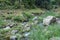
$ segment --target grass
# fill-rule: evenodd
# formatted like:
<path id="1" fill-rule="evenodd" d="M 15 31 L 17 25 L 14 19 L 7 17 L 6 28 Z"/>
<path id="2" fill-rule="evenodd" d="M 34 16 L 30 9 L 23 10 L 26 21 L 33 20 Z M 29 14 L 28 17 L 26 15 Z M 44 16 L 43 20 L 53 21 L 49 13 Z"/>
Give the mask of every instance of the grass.
<path id="1" fill-rule="evenodd" d="M 45 32 L 44 27 L 43 29 L 39 26 L 34 26 L 34 30 L 31 31 L 31 33 L 30 40 L 48 40 L 53 37 L 60 37 L 60 31 L 59 33 L 60 29 L 60 25 L 56 24 L 52 25 L 48 26 L 48 27 Z M 36 28 L 35 29 L 35 27 L 36 27 Z M 44 32 L 43 33 L 43 31 L 44 31 Z"/>
<path id="2" fill-rule="evenodd" d="M 0 29 L 7 25 L 7 22 L 1 19 L 0 20 Z"/>
<path id="3" fill-rule="evenodd" d="M 49 26 L 47 26 L 47 29 L 45 29 L 45 27 L 36 25 L 32 27 L 32 30 L 31 30 L 30 40 L 49 40 L 50 38 L 52 38 L 52 37 L 60 37 L 60 32 L 59 31 L 60 31 L 60 25 L 55 23 L 55 24 L 49 25 Z M 46 11 L 44 15 L 42 15 L 39 17 L 42 20 L 44 18 L 48 16 L 57 16 L 58 14 L 56 15 L 56 13 L 51 11 L 47 11 L 47 12 Z M 60 15 L 59 15 L 60 16 Z M 45 30 L 44 29 L 45 29 Z M 46 31 L 45 31 L 46 30 Z"/>

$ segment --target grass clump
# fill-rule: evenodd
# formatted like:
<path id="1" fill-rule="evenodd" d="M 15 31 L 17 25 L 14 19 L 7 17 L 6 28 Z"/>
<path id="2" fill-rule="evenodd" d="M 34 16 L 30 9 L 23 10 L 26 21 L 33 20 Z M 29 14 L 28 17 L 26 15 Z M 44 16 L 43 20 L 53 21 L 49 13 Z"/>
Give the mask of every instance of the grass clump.
<path id="1" fill-rule="evenodd" d="M 6 30 L 0 29 L 0 40 L 8 40 L 10 36 L 9 30 Z"/>
<path id="2" fill-rule="evenodd" d="M 60 37 L 60 25 L 58 24 L 53 24 L 48 26 L 46 27 L 48 28 L 44 27 L 43 27 L 36 25 L 31 28 L 34 30 L 31 31 L 30 40 L 48 40 L 53 37 Z M 34 27 L 34 28 L 33 29 L 33 27 Z"/>
<path id="3" fill-rule="evenodd" d="M 42 34 L 42 30 L 38 25 L 36 26 L 36 25 L 32 27 L 34 27 L 32 31 L 31 30 L 30 40 L 46 40 L 45 36 Z"/>
<path id="4" fill-rule="evenodd" d="M 1 19 L 0 20 L 0 28 L 4 28 L 2 27 L 7 25 L 7 22 Z"/>
<path id="5" fill-rule="evenodd" d="M 23 16 L 17 16 L 13 17 L 13 20 L 18 22 L 22 22 L 26 20 L 28 20 Z"/>

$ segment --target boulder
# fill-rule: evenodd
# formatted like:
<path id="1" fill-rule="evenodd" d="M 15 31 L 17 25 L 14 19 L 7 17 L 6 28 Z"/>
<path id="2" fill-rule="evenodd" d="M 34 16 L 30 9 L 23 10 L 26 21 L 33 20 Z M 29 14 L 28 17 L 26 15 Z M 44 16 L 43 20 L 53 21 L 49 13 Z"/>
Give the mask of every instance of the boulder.
<path id="1" fill-rule="evenodd" d="M 56 22 L 56 18 L 53 16 L 47 16 L 47 17 L 43 19 L 43 25 L 46 25 L 47 26 L 51 24 L 52 23 Z"/>

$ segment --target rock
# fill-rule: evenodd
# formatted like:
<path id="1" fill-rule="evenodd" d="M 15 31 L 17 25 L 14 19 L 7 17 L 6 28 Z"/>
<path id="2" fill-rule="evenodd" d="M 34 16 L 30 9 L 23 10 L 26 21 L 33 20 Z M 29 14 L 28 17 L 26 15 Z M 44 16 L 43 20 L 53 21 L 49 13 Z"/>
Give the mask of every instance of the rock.
<path id="1" fill-rule="evenodd" d="M 11 35 L 10 40 L 17 40 L 17 37 L 16 36 L 12 36 Z"/>
<path id="2" fill-rule="evenodd" d="M 56 21 L 59 25 L 60 23 L 60 18 L 56 18 Z"/>
<path id="3" fill-rule="evenodd" d="M 1 27 L 5 30 L 7 30 L 13 27 L 14 26 L 18 25 L 16 24 L 6 24 L 8 25 Z"/>
<path id="4" fill-rule="evenodd" d="M 6 30 L 10 29 L 10 27 L 8 26 L 5 28 L 3 29 Z"/>
<path id="5" fill-rule="evenodd" d="M 37 24 L 39 19 L 38 20 L 38 16 L 36 16 L 32 19 L 33 23 L 33 24 Z"/>
<path id="6" fill-rule="evenodd" d="M 60 40 L 60 37 L 52 37 L 54 38 L 50 38 L 50 40 Z"/>
<path id="7" fill-rule="evenodd" d="M 24 33 L 24 37 L 28 37 L 30 34 L 30 32 L 26 33 Z"/>
<path id="8" fill-rule="evenodd" d="M 38 20 L 38 16 L 36 16 L 31 20 L 35 21 L 33 20 Z"/>
<path id="9" fill-rule="evenodd" d="M 24 26 L 28 23 L 26 22 L 24 22 L 23 21 L 22 26 Z"/>
<path id="10" fill-rule="evenodd" d="M 23 31 L 30 31 L 31 25 L 27 24 L 23 27 Z"/>
<path id="11" fill-rule="evenodd" d="M 43 24 L 46 25 L 50 25 L 52 23 L 56 22 L 56 18 L 53 16 L 47 16 L 47 17 L 43 19 Z"/>
<path id="12" fill-rule="evenodd" d="M 16 25 L 14 24 L 16 23 L 12 23 L 12 24 L 7 25 L 11 28 Z"/>
<path id="13" fill-rule="evenodd" d="M 18 24 L 12 23 L 8 23 L 7 26 L 9 26 L 11 28 L 17 25 Z"/>
<path id="14" fill-rule="evenodd" d="M 15 34 L 19 31 L 17 30 L 13 30 L 12 29 L 11 34 Z"/>

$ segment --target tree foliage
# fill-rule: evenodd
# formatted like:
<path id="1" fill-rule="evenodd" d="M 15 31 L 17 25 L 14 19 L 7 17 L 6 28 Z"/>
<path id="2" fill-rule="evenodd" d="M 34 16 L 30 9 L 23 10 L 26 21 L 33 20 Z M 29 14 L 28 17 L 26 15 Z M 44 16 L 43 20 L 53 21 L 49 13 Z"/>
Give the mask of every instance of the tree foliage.
<path id="1" fill-rule="evenodd" d="M 22 4 L 24 7 L 25 8 L 31 8 L 40 7 L 38 8 L 42 7 L 41 8 L 51 9 L 52 5 L 57 5 L 55 4 L 60 5 L 60 0 L 0 0 L 0 9 L 4 9 L 11 8 L 12 10 L 12 8 L 16 9 L 17 8 L 21 8 Z"/>

